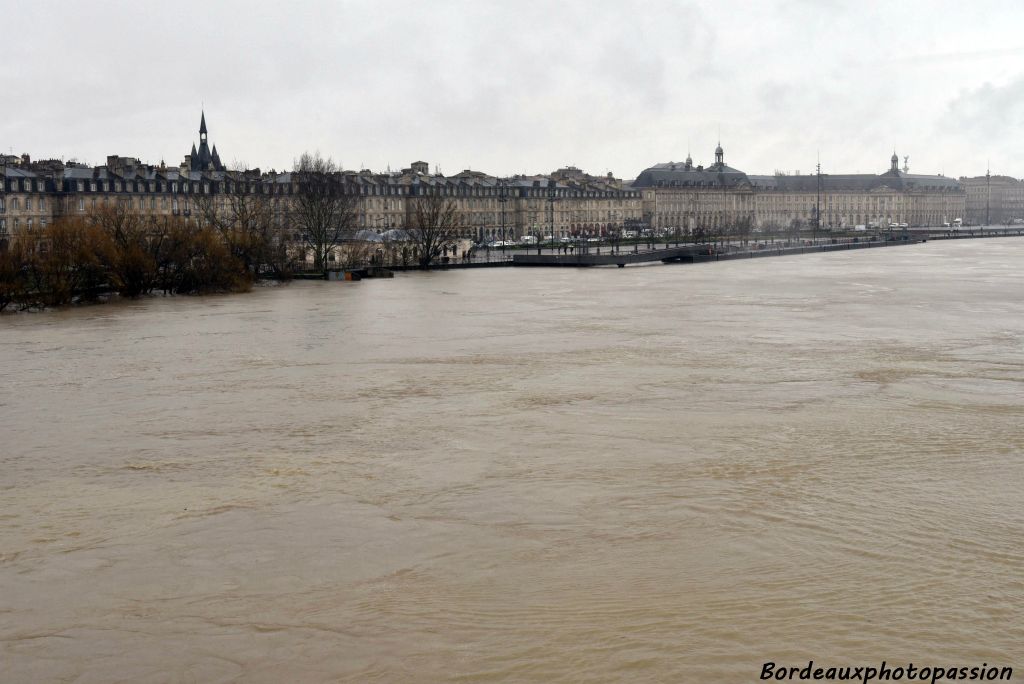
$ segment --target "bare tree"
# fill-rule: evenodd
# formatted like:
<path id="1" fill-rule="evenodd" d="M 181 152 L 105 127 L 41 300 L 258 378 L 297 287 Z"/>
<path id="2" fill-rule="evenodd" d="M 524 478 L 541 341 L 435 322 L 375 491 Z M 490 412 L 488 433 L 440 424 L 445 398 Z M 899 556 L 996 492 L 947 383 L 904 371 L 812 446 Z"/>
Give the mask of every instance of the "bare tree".
<path id="1" fill-rule="evenodd" d="M 29 290 L 29 279 L 30 273 L 27 267 L 31 256 L 21 241 L 16 241 L 12 243 L 0 245 L 0 313 L 9 306 L 19 303 L 24 303 Z"/>
<path id="2" fill-rule="evenodd" d="M 690 238 L 693 243 L 696 244 L 704 243 L 708 240 L 709 234 L 708 230 L 702 225 L 696 225 L 689 230 Z"/>
<path id="3" fill-rule="evenodd" d="M 410 232 L 411 241 L 416 251 L 420 267 L 426 268 L 448 248 L 455 248 L 462 227 L 461 215 L 454 200 L 439 194 L 428 194 L 417 198 L 413 201 L 411 217 L 412 226 Z"/>
<path id="4" fill-rule="evenodd" d="M 737 219 L 736 220 L 733 225 L 733 233 L 735 237 L 745 245 L 748 244 L 753 226 L 752 218 L 749 216 L 744 216 Z"/>
<path id="5" fill-rule="evenodd" d="M 286 246 L 274 222 L 273 206 L 268 195 L 251 191 L 248 183 L 243 179 L 228 179 L 225 185 L 225 191 L 216 195 L 200 195 L 195 200 L 198 220 L 204 226 L 217 232 L 232 256 L 240 262 L 251 279 L 257 279 L 263 271 L 269 271 L 278 277 L 287 276 L 290 271 Z"/>
<path id="6" fill-rule="evenodd" d="M 108 272 L 111 284 L 124 296 L 134 297 L 151 292 L 158 282 L 158 262 L 164 236 L 156 225 L 122 202 L 109 206 L 105 205 L 90 212 L 87 218 L 90 224 L 99 230 L 102 240 L 97 251 L 100 261 Z"/>
<path id="7" fill-rule="evenodd" d="M 408 267 L 413 251 L 413 244 L 407 231 L 402 231 L 398 236 L 385 234 L 383 243 L 384 265 L 389 266 L 400 265 L 404 267 Z"/>
<path id="8" fill-rule="evenodd" d="M 799 241 L 803 227 L 804 229 L 804 221 L 799 218 L 793 218 L 790 223 L 788 233 L 790 239 L 794 241 Z"/>
<path id="9" fill-rule="evenodd" d="M 355 230 L 358 218 L 358 194 L 345 192 L 346 187 L 338 165 L 330 158 L 323 159 L 319 153 L 312 154 L 305 152 L 295 164 L 293 175 L 299 189 L 293 203 L 293 218 L 302 235 L 304 246 L 313 252 L 315 269 L 322 270 L 337 246 L 345 239 L 351 237 Z"/>

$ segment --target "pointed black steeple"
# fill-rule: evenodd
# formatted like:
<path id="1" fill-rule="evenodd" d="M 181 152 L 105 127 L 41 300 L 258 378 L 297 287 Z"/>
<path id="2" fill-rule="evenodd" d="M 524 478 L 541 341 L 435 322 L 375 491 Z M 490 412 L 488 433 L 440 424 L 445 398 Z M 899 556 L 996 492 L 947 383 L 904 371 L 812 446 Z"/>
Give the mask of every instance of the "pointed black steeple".
<path id="1" fill-rule="evenodd" d="M 208 170 L 212 164 L 212 157 L 208 143 L 207 129 L 205 119 L 205 111 L 202 111 L 200 129 L 200 142 L 198 150 L 198 165 L 197 170 L 204 171 Z"/>
<path id="2" fill-rule="evenodd" d="M 224 170 L 219 155 L 216 150 L 216 146 L 214 146 L 212 152 L 208 140 L 208 133 L 204 110 L 202 110 L 199 132 L 200 134 L 198 148 L 194 142 L 191 153 L 190 164 L 191 170 L 195 171 Z"/>

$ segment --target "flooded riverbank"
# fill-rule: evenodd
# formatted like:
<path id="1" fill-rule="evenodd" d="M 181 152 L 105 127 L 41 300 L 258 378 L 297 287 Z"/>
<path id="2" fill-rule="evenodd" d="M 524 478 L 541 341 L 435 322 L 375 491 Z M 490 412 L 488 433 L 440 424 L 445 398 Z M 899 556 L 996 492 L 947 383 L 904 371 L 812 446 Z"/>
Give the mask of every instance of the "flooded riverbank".
<path id="1" fill-rule="evenodd" d="M 1015 664 L 1024 637 L 1021 487 L 1024 483 L 1024 243 L 1010 238 L 727 263 L 600 270 L 488 269 L 401 275 L 392 280 L 349 283 L 298 282 L 241 296 L 155 299 L 0 319 L 0 406 L 3 416 L 0 656 L 8 681 L 353 681 L 755 681 L 763 662 L 873 664 L 884 659 L 939 664 Z"/>

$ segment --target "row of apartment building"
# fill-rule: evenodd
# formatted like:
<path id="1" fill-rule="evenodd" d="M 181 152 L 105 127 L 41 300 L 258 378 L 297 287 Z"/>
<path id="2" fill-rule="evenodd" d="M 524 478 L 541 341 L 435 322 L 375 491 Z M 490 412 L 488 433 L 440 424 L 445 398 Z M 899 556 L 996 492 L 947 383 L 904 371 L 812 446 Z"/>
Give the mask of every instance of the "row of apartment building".
<path id="1" fill-rule="evenodd" d="M 600 235 L 623 229 L 651 227 L 669 233 L 696 229 L 719 230 L 744 222 L 754 229 L 782 229 L 796 224 L 831 229 L 898 224 L 940 226 L 959 218 L 969 223 L 1007 222 L 1024 217 L 1024 183 L 1004 176 L 954 179 L 940 175 L 909 174 L 893 154 L 887 172 L 875 174 L 752 175 L 726 165 L 720 143 L 713 164 L 696 167 L 689 155 L 683 163 L 660 163 L 642 171 L 633 182 L 589 174 L 570 166 L 549 174 L 503 178 L 469 170 L 450 176 L 430 172 L 427 162 L 417 162 L 399 172 L 344 171 L 336 176 L 340 188 L 358 197 L 358 228 L 379 233 L 409 226 L 415 197 L 440 193 L 455 201 L 463 223 L 463 237 L 479 241 L 536 236 Z M 9 239 L 65 216 L 82 215 L 104 204 L 119 203 L 151 216 L 192 216 L 197 203 L 211 197 L 216 202 L 236 192 L 266 196 L 285 232 L 291 204 L 300 187 L 293 173 L 226 170 L 215 147 L 210 150 L 204 113 L 200 125 L 200 141 L 177 167 L 146 165 L 137 159 L 109 156 L 105 165 L 93 167 L 57 161 L 32 162 L 28 157 L 0 157 L 0 240 Z"/>
<path id="2" fill-rule="evenodd" d="M 408 171 L 394 174 L 347 172 L 338 175 L 339 188 L 358 197 L 358 228 L 380 232 L 409 226 L 415 197 L 439 194 L 454 200 L 463 223 L 462 237 L 478 240 L 512 238 L 529 234 L 554 235 L 600 234 L 624 223 L 637 222 L 642 218 L 641 193 L 597 177 L 520 177 L 501 179 L 470 172 L 448 177 Z M 107 165 L 95 168 L 65 167 L 46 174 L 14 167 L 0 167 L 0 237 L 10 237 L 44 226 L 63 216 L 85 215 L 101 206 L 119 204 L 151 217 L 194 216 L 200 203 L 210 200 L 223 203 L 232 193 L 260 195 L 270 202 L 281 228 L 287 229 L 290 207 L 300 188 L 296 174 L 189 170 L 141 165 L 138 160 L 109 157 Z"/>
<path id="3" fill-rule="evenodd" d="M 986 174 L 987 175 L 968 178 L 961 178 L 966 194 L 965 220 L 974 225 L 1024 223 L 1024 181 L 1007 176 Z"/>

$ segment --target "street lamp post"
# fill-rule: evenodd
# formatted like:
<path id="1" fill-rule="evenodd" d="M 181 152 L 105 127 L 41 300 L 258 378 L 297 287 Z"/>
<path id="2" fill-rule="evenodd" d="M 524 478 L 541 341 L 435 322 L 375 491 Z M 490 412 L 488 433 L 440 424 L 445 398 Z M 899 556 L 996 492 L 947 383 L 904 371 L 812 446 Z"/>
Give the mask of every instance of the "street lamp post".
<path id="1" fill-rule="evenodd" d="M 821 211 L 820 207 L 821 203 L 821 184 L 820 161 L 816 165 L 816 190 L 817 192 L 815 214 L 814 237 L 814 242 L 816 243 L 818 230 L 820 226 L 821 218 Z"/>
<path id="2" fill-rule="evenodd" d="M 986 197 L 986 226 L 990 224 L 990 215 L 991 193 L 991 181 L 990 168 L 987 168 L 986 175 L 986 184 L 987 188 Z"/>
<path id="3" fill-rule="evenodd" d="M 547 198 L 548 208 L 548 215 L 549 233 L 553 244 L 554 241 L 554 204 L 556 200 L 556 181 L 552 179 L 549 179 L 548 184 Z"/>
<path id="4" fill-rule="evenodd" d="M 500 205 L 501 213 L 502 256 L 504 257 L 506 238 L 506 204 L 508 200 L 508 194 L 507 179 L 503 178 L 499 180 L 499 196 L 498 200 Z"/>

